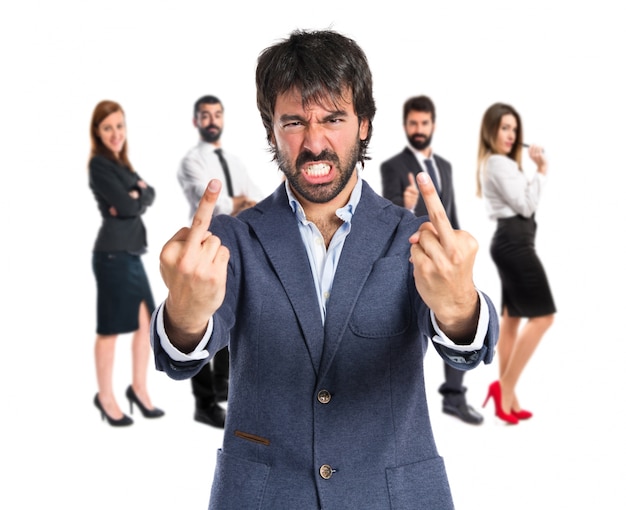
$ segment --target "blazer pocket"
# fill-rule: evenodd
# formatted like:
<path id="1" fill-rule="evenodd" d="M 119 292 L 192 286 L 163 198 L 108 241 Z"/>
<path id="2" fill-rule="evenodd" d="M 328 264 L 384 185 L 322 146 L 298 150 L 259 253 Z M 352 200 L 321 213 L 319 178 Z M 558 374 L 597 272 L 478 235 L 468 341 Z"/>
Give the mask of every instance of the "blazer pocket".
<path id="1" fill-rule="evenodd" d="M 389 337 L 401 334 L 406 331 L 411 322 L 411 311 L 409 283 L 413 281 L 409 274 L 410 270 L 408 260 L 404 260 L 399 256 L 381 258 L 375 263 L 369 276 L 358 298 L 351 318 L 349 322 L 350 328 L 354 334 L 367 338 Z"/>
<path id="2" fill-rule="evenodd" d="M 246 509 L 253 510 L 262 508 L 263 497 L 270 471 L 270 467 L 264 464 L 250 461 L 234 456 L 225 454 L 222 449 L 219 449 L 217 459 L 209 507 L 210 510 L 239 510 Z"/>
<path id="3" fill-rule="evenodd" d="M 404 466 L 387 469 L 387 482 L 392 509 L 397 510 L 403 509 L 420 510 L 454 510 L 454 506 L 444 464 L 443 458 L 437 457 Z"/>

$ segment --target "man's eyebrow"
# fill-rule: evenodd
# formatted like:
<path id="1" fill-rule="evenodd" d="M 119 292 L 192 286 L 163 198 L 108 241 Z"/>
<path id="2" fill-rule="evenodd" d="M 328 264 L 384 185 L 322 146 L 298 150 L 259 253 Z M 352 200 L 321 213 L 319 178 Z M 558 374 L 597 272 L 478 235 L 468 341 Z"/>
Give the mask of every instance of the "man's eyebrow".
<path id="1" fill-rule="evenodd" d="M 303 121 L 304 119 L 301 115 L 295 114 L 284 114 L 280 116 L 279 120 L 280 122 L 299 121 Z"/>
<path id="2" fill-rule="evenodd" d="M 283 122 L 298 121 L 307 122 L 306 118 L 299 114 L 284 114 L 279 117 L 279 121 L 285 123 Z M 346 110 L 340 109 L 342 110 L 336 110 L 329 113 L 322 118 L 323 121 L 327 121 L 332 120 L 339 117 L 344 117 L 348 115 Z"/>
<path id="3" fill-rule="evenodd" d="M 343 110 L 336 110 L 330 113 L 324 117 L 324 120 L 331 120 L 334 118 L 340 117 L 344 117 L 348 115 L 347 111 L 342 109 Z"/>

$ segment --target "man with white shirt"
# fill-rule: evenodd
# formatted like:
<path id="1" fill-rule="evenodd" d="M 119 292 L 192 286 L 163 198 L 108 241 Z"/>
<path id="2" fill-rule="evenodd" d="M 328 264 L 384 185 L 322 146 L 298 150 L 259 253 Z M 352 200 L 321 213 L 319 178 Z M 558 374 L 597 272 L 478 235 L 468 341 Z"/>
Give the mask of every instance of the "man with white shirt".
<path id="1" fill-rule="evenodd" d="M 401 152 L 381 164 L 382 195 L 396 204 L 414 212 L 416 216 L 428 215 L 425 203 L 421 198 L 414 177 L 420 172 L 426 170 L 433 180 L 453 229 L 460 229 L 457 216 L 452 175 L 452 166 L 448 161 L 433 152 L 431 143 L 435 128 L 436 110 L 433 102 L 429 97 L 421 95 L 407 99 L 404 104 L 404 127 L 408 142 L 407 147 Z M 467 404 L 465 396 L 466 389 L 463 385 L 464 372 L 444 363 L 445 380 L 438 390 L 443 397 L 442 409 L 444 413 L 457 417 L 466 423 L 475 424 L 482 424 L 483 418 L 474 408 Z"/>
<path id="2" fill-rule="evenodd" d="M 214 178 L 220 179 L 224 185 L 216 204 L 214 214 L 223 214 L 236 215 L 242 210 L 253 205 L 263 197 L 261 191 L 249 175 L 241 160 L 231 153 L 223 150 L 221 139 L 224 123 L 224 108 L 220 100 L 216 96 L 208 95 L 198 99 L 194 105 L 193 125 L 197 128 L 200 138 L 197 144 L 184 157 L 178 170 L 177 177 L 190 206 L 190 219 L 194 213 L 209 181 Z M 217 149 L 221 152 L 227 164 L 227 171 L 223 167 Z M 229 191 L 228 186 L 229 180 L 233 190 Z"/>
<path id="3" fill-rule="evenodd" d="M 222 214 L 235 215 L 247 208 L 256 204 L 262 197 L 261 191 L 249 176 L 243 163 L 232 153 L 223 151 L 221 141 L 224 122 L 224 109 L 220 100 L 211 94 L 198 99 L 194 105 L 193 125 L 197 128 L 200 138 L 198 142 L 184 157 L 177 172 L 177 178 L 190 205 L 190 218 L 192 218 L 209 181 L 216 178 L 225 184 L 216 202 L 214 214 Z M 192 378 L 192 389 L 195 400 L 194 420 L 220 428 L 224 427 L 226 411 L 219 403 L 227 400 L 229 372 L 229 350 L 225 348 L 217 353 L 212 363 L 207 364 L 202 371 Z"/>

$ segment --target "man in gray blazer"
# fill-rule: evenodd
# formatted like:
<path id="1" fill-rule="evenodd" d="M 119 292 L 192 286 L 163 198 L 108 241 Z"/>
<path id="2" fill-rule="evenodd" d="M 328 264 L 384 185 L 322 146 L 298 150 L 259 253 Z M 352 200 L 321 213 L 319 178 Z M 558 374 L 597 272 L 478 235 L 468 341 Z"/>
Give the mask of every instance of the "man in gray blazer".
<path id="1" fill-rule="evenodd" d="M 181 229 L 164 245 L 160 259 L 162 276 L 169 293 L 153 315 L 152 338 L 157 368 L 176 380 L 193 376 L 218 351 L 228 344 L 231 353 L 229 404 L 222 447 L 218 451 L 209 508 L 217 510 L 273 510 L 454 509 L 444 463 L 437 450 L 430 423 L 423 378 L 423 359 L 429 343 L 451 365 L 467 370 L 492 361 L 498 332 L 498 317 L 490 299 L 475 287 L 472 274 L 478 243 L 468 232 L 453 230 L 428 175 L 417 176 L 420 193 L 428 209 L 431 222 L 393 204 L 373 191 L 360 174 L 367 154 L 375 111 L 370 70 L 364 53 L 354 41 L 333 31 L 297 31 L 261 52 L 256 69 L 257 102 L 270 147 L 285 179 L 272 195 L 235 217 L 212 214 L 222 183 L 210 180 L 190 227 Z"/>
<path id="2" fill-rule="evenodd" d="M 414 212 L 416 216 L 428 215 L 425 201 L 420 199 L 419 193 L 415 180 L 417 174 L 425 170 L 432 176 L 451 225 L 455 230 L 460 228 L 457 216 L 451 164 L 446 160 L 433 152 L 431 144 L 435 129 L 436 113 L 433 101 L 427 96 L 422 95 L 408 98 L 403 105 L 403 115 L 404 129 L 409 145 L 400 153 L 383 162 L 380 167 L 383 196 L 398 205 Z M 442 409 L 444 413 L 457 417 L 466 423 L 481 424 L 484 418 L 466 401 L 466 389 L 463 385 L 464 372 L 444 362 L 444 381 L 439 388 L 439 392 L 442 396 Z"/>

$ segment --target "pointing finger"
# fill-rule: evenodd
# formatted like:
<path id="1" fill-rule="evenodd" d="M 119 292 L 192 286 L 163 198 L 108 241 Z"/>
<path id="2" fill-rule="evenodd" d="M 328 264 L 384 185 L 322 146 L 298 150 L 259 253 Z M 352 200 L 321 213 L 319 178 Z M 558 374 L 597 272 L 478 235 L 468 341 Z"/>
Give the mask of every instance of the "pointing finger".
<path id="1" fill-rule="evenodd" d="M 411 172 L 408 173 L 409 187 L 416 188 L 417 190 L 417 186 L 414 174 Z"/>

